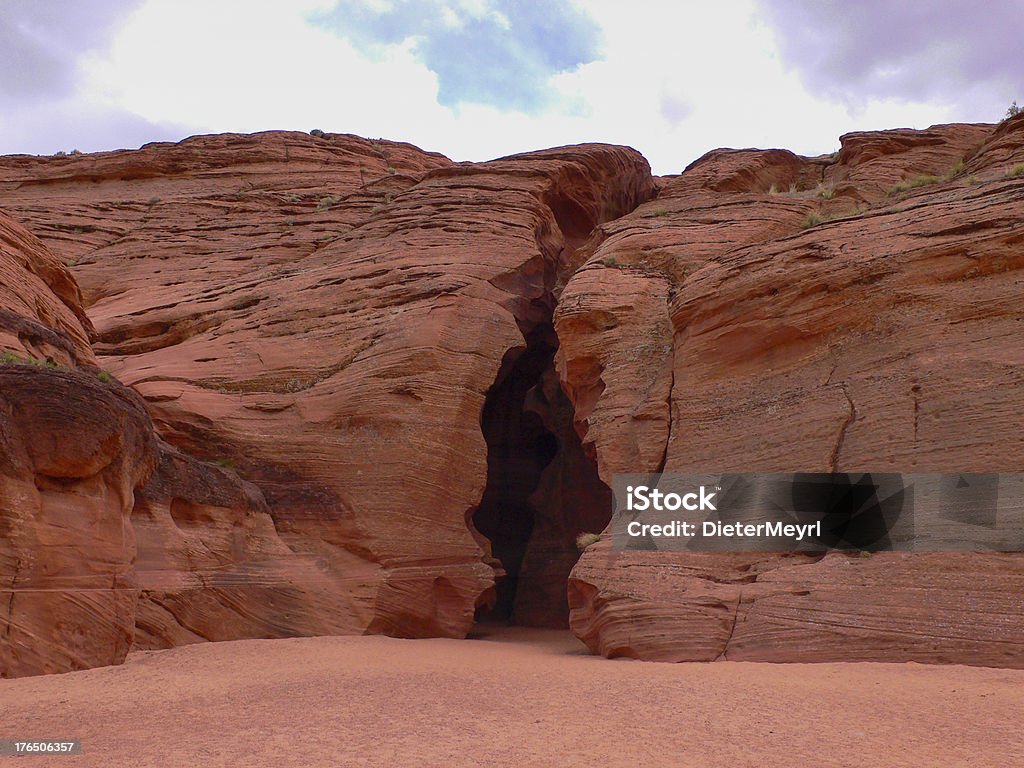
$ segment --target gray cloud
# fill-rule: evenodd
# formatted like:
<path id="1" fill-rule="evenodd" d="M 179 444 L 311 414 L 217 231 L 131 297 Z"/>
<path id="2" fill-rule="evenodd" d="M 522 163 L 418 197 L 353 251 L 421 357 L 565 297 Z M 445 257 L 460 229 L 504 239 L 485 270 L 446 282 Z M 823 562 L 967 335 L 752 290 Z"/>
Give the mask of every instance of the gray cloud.
<path id="1" fill-rule="evenodd" d="M 149 141 L 181 139 L 189 133 L 184 127 L 156 124 L 126 110 L 87 102 L 77 94 L 79 61 L 84 54 L 107 46 L 123 22 L 144 0 L 0 0 L 0 104 L 4 118 L 0 123 L 0 152 L 44 154 L 75 149 L 86 151 L 137 147 Z"/>
<path id="2" fill-rule="evenodd" d="M 0 154 L 14 153 L 27 154 L 52 154 L 58 151 L 96 151 L 121 148 L 136 148 L 151 141 L 177 141 L 195 132 L 188 127 L 177 125 L 157 124 L 128 111 L 88 103 L 73 98 L 26 105 L 5 110 L 5 119 L 0 124 Z"/>
<path id="3" fill-rule="evenodd" d="M 417 55 L 439 78 L 439 102 L 448 106 L 468 102 L 534 111 L 548 103 L 547 82 L 552 75 L 571 70 L 598 57 L 600 34 L 595 21 L 566 0 L 510 0 L 491 4 L 501 16 L 474 17 L 445 1 L 396 0 L 387 11 L 376 10 L 360 2 L 344 2 L 329 15 L 316 18 L 316 22 L 366 49 L 415 37 Z M 461 22 L 454 26 L 444 19 L 445 8 Z"/>
<path id="4" fill-rule="evenodd" d="M 1021 40 L 1022 9 L 1020 0 L 919 0 L 896 3 L 885 0 L 758 0 L 764 16 L 775 31 L 785 64 L 798 70 L 807 85 L 815 91 L 857 107 L 870 97 L 891 97 L 913 100 L 938 99 L 970 110 L 993 109 L 992 98 L 1010 100 L 1024 95 L 1024 59 Z"/>
<path id="5" fill-rule="evenodd" d="M 6 102 L 44 99 L 67 95 L 74 89 L 77 60 L 82 54 L 106 44 L 122 20 L 140 4 L 143 0 L 3 0 L 0 4 L 0 99 Z"/>

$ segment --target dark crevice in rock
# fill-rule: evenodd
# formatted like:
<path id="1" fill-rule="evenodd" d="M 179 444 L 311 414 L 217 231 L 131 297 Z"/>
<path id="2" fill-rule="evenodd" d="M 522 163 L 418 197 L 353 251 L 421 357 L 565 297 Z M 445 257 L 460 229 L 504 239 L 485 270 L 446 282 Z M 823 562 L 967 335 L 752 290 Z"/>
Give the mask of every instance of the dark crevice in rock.
<path id="1" fill-rule="evenodd" d="M 651 189 L 624 191 L 598 211 L 559 189 L 543 197 L 554 222 L 554 239 L 538 234 L 539 255 L 489 282 L 510 295 L 503 307 L 513 314 L 526 344 L 507 350 L 495 380 L 487 394 L 481 416 L 481 427 L 487 446 L 487 483 L 479 505 L 467 516 L 472 531 L 488 541 L 497 583 L 493 594 L 483 596 L 476 618 L 481 621 L 508 621 L 518 625 L 568 628 L 568 578 L 580 554 L 576 538 L 583 533 L 600 533 L 611 519 L 612 494 L 598 474 L 595 456 L 584 449 L 576 427 L 574 404 L 563 390 L 553 362 L 560 343 L 552 322 L 561 289 L 581 262 L 576 252 L 587 253 L 601 237 L 601 223 L 629 213 L 654 193 Z"/>
<path id="2" fill-rule="evenodd" d="M 841 449 L 846 436 L 847 431 L 850 426 L 857 418 L 857 412 L 856 407 L 849 394 L 847 385 L 844 382 L 841 387 L 844 396 L 847 401 L 849 410 L 841 425 L 834 445 L 829 458 L 829 472 L 838 472 L 837 468 Z"/>
<path id="3" fill-rule="evenodd" d="M 504 620 L 528 626 L 563 627 L 568 625 L 567 585 L 569 573 L 579 556 L 575 538 L 582 532 L 601 532 L 611 516 L 611 493 L 598 476 L 596 465 L 584 452 L 575 429 L 573 406 L 562 390 L 553 363 L 558 341 L 550 321 L 537 323 L 525 334 L 526 346 L 508 350 L 494 385 L 489 390 L 481 416 L 481 426 L 488 448 L 488 472 L 485 492 L 473 516 L 473 527 L 490 542 L 492 554 L 501 563 L 496 568 L 496 592 L 490 605 L 478 611 L 479 620 Z"/>

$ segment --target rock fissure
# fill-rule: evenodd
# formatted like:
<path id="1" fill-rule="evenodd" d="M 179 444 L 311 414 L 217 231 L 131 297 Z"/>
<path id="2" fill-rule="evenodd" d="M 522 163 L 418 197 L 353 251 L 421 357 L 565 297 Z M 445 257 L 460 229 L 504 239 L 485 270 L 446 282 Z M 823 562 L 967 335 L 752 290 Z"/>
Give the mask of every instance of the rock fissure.
<path id="1" fill-rule="evenodd" d="M 5 640 L 10 638 L 13 622 L 13 618 L 16 584 L 20 573 L 21 563 L 20 559 L 15 562 L 14 571 L 10 586 L 10 594 L 8 602 L 6 622 L 4 634 Z"/>
<path id="2" fill-rule="evenodd" d="M 672 412 L 673 404 L 673 394 L 675 386 L 675 348 L 674 343 L 670 342 L 670 353 L 668 357 L 667 365 L 669 369 L 669 381 L 668 390 L 666 398 L 667 423 L 666 434 L 663 452 L 655 473 L 659 475 L 664 472 L 668 461 L 672 438 L 672 426 L 674 421 Z"/>
<path id="3" fill-rule="evenodd" d="M 495 592 L 478 613 L 479 620 L 496 620 L 532 626 L 561 627 L 568 625 L 567 585 L 569 574 L 579 555 L 576 538 L 583 533 L 598 533 L 607 525 L 611 514 L 610 491 L 599 478 L 595 463 L 585 454 L 574 426 L 574 408 L 562 388 L 553 364 L 558 342 L 551 320 L 553 304 L 546 301 L 543 318 L 525 332 L 525 346 L 509 349 L 493 385 L 487 393 L 480 423 L 487 446 L 487 482 L 481 501 L 471 518 L 475 529 L 489 541 L 491 555 L 497 560 Z"/>
<path id="4" fill-rule="evenodd" d="M 857 412 L 856 407 L 849 394 L 848 387 L 846 383 L 840 385 L 843 394 L 848 404 L 848 412 L 840 426 L 836 439 L 829 458 L 829 472 L 836 472 L 840 454 L 846 435 L 848 429 L 857 418 Z"/>
<path id="5" fill-rule="evenodd" d="M 720 653 L 715 660 L 721 660 L 726 659 L 730 644 L 734 636 L 739 619 L 739 612 L 742 601 L 742 592 L 737 596 L 729 627 L 728 634 L 725 639 Z"/>

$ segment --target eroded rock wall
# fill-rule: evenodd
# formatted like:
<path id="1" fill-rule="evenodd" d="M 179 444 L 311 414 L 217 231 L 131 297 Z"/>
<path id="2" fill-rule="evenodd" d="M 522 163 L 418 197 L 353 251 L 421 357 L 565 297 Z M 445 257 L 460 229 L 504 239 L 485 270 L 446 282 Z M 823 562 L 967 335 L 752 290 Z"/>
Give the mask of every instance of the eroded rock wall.
<path id="1" fill-rule="evenodd" d="M 632 149 L 599 145 L 555 149 L 478 164 L 459 164 L 405 145 L 346 137 L 272 134 L 204 137 L 127 152 L 56 159 L 6 158 L 0 162 L 0 203 L 20 216 L 76 270 L 95 327 L 94 348 L 104 366 L 143 397 L 159 436 L 180 453 L 161 452 L 153 482 L 141 491 L 132 518 L 138 539 L 139 647 L 160 647 L 204 639 L 332 632 L 382 632 L 404 636 L 464 636 L 494 584 L 495 569 L 471 521 L 486 482 L 486 451 L 478 420 L 505 353 L 523 345 L 533 326 L 550 321 L 551 295 L 595 225 L 619 217 L 654 194 L 647 162 Z M 239 479 L 232 488 L 192 477 L 220 464 Z M 265 591 L 277 582 L 272 605 Z"/>
<path id="2" fill-rule="evenodd" d="M 715 150 L 676 176 L 653 180 L 642 156 L 626 148 L 584 144 L 468 165 L 394 142 L 280 132 L 202 137 L 135 151 L 57 158 L 0 157 L 0 204 L 40 237 L 0 219 L 0 343 L 16 359 L 1 368 L 4 448 L 0 519 L 0 598 L 14 596 L 0 641 L 8 671 L 23 674 L 118 662 L 128 647 L 159 648 L 204 640 L 377 631 L 402 636 L 463 636 L 493 594 L 498 562 L 473 522 L 489 479 L 481 411 L 506 362 L 549 331 L 555 368 L 536 371 L 517 411 L 549 445 L 524 500 L 532 516 L 509 609 L 523 623 L 558 625 L 577 532 L 600 526 L 611 472 L 679 470 L 1020 470 L 1024 452 L 1018 425 L 1024 182 L 1008 173 L 1024 159 L 1023 119 L 994 126 L 963 125 L 847 135 L 836 157 L 803 158 L 783 150 Z M 606 539 L 588 548 L 567 582 L 572 627 L 597 652 L 651 659 L 914 660 L 1021 666 L 1023 577 L 1020 557 L 977 554 L 796 557 L 610 553 Z M 45 548 L 70 531 L 71 547 Z"/>
<path id="3" fill-rule="evenodd" d="M 996 126 L 952 126 L 845 136 L 837 158 L 800 159 L 774 151 L 717 151 L 665 183 L 658 199 L 602 229 L 586 262 L 566 286 L 556 315 L 562 375 L 576 400 L 580 431 L 596 451 L 603 477 L 619 471 L 1020 471 L 1024 469 L 1022 304 L 1024 253 L 1024 180 L 1011 172 L 1024 158 L 1024 119 Z M 879 553 L 869 558 L 694 555 L 611 552 L 606 540 L 585 552 L 570 581 L 573 629 L 597 652 L 663 660 L 734 659 L 782 661 L 907 660 L 1024 666 L 1024 565 L 1020 555 Z"/>
<path id="4" fill-rule="evenodd" d="M 87 339 L 88 329 L 77 288 L 67 269 L 44 245 L 8 217 L 0 214 L 0 419 L 0 677 L 62 671 L 121 662 L 132 642 L 136 597 L 131 566 L 135 541 L 129 521 L 134 489 L 151 471 L 155 451 L 151 424 L 140 398 L 114 381 L 102 381 Z"/>

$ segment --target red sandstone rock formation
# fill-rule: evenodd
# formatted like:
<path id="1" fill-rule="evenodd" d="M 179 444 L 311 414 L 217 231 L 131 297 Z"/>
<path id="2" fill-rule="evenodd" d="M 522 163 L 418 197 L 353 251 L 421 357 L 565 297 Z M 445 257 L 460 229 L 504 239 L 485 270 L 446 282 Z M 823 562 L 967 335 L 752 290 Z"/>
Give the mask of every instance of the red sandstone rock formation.
<path id="1" fill-rule="evenodd" d="M 480 411 L 502 364 L 526 352 L 526 337 L 550 327 L 552 290 L 592 227 L 626 213 L 654 193 L 647 163 L 633 150 L 597 145 L 541 152 L 475 165 L 454 165 L 442 157 L 388 142 L 279 133 L 248 137 L 200 137 L 178 145 L 54 161 L 7 158 L 2 205 L 20 215 L 75 267 L 96 329 L 94 345 L 105 367 L 143 396 L 160 436 L 180 452 L 163 451 L 155 478 L 141 490 L 131 518 L 138 539 L 137 576 L 141 591 L 135 644 L 148 649 L 204 639 L 366 631 L 409 636 L 466 634 L 477 607 L 491 600 L 496 569 L 471 521 L 487 481 Z M 552 510 L 546 551 L 558 550 L 561 574 L 550 598 L 518 613 L 528 623 L 564 622 L 565 580 L 575 558 L 575 531 Z M 212 463 L 228 465 L 259 491 L 196 477 Z"/>
<path id="2" fill-rule="evenodd" d="M 352 630 L 343 620 L 346 601 L 326 595 L 313 560 L 294 555 L 276 534 L 260 491 L 232 472 L 185 456 L 157 439 L 143 399 L 100 370 L 86 338 L 90 326 L 81 308 L 79 289 L 62 263 L 41 243 L 5 217 L 0 217 L 0 496 L 0 675 L 5 676 L 64 671 L 121 662 L 130 647 L 164 647 L 207 639 L 290 636 Z"/>
<path id="3" fill-rule="evenodd" d="M 778 152 L 715 152 L 667 183 L 658 199 L 602 229 L 585 264 L 568 283 L 556 315 L 561 369 L 586 441 L 595 447 L 603 478 L 617 471 L 1019 471 L 1024 469 L 1024 439 L 1020 417 L 1024 180 L 1005 173 L 1024 158 L 1024 119 L 997 126 L 957 126 L 845 136 L 838 159 L 800 160 Z M 893 658 L 1024 667 L 1024 563 L 1018 555 L 881 553 L 870 558 L 689 555 L 611 552 L 606 541 L 585 553 L 570 582 L 573 629 L 597 652 L 657 659 L 833 660 Z"/>
<path id="4" fill-rule="evenodd" d="M 103 506 L 70 489 L 83 514 L 128 531 L 114 548 L 101 526 L 77 536 L 72 563 L 100 563 L 109 606 L 89 607 L 76 626 L 109 626 L 82 649 L 57 604 L 36 603 L 33 623 L 51 633 L 48 645 L 34 644 L 28 634 L 0 636 L 8 674 L 24 674 L 116 662 L 131 643 L 149 649 L 205 640 L 374 631 L 404 636 L 464 636 L 475 615 L 509 616 L 522 624 L 558 625 L 566 619 L 566 578 L 577 557 L 577 533 L 599 530 L 607 521 L 613 471 L 700 470 L 1019 469 L 1024 454 L 1016 418 L 1023 180 L 1004 177 L 1024 156 L 1023 122 L 848 135 L 838 157 L 802 158 L 783 150 L 715 150 L 680 175 L 653 181 L 645 160 L 630 149 L 587 144 L 477 164 L 454 164 L 444 157 L 387 141 L 277 133 L 196 137 L 176 145 L 62 158 L 0 157 L 0 207 L 22 220 L 52 251 L 23 232 L 6 236 L 0 265 L 0 347 L 53 360 L 72 372 L 1 368 L 0 402 L 37 402 L 30 375 L 89 381 L 80 389 L 100 405 L 114 397 L 113 415 L 103 423 L 29 421 L 6 411 L 2 434 L 28 446 L 32 427 L 52 446 L 59 434 L 86 443 L 105 428 L 119 447 L 102 470 L 88 463 L 90 484 L 118 487 L 119 504 Z M 876 555 L 870 559 L 613 553 L 601 542 L 587 550 L 568 583 L 573 628 L 596 652 L 656 659 L 833 660 L 839 657 L 1022 665 L 1021 559 L 994 555 Z M 23 490 L 46 473 L 28 461 L 5 463 L 0 520 L 49 514 L 23 504 Z M 0 529 L 0 579 L 11 579 L 35 545 L 24 533 L 43 526 Z M 96 377 L 96 361 L 142 397 Z M 46 598 L 77 604 L 78 581 Z M 82 294 L 60 261 L 70 262 Z"/>
<path id="5" fill-rule="evenodd" d="M 88 323 L 81 308 L 79 292 L 67 269 L 41 243 L 8 218 L 0 215 L 0 452 L 0 676 L 59 671 L 121 662 L 132 641 L 136 599 L 130 575 L 135 542 L 128 522 L 134 486 L 149 472 L 154 442 L 149 419 L 139 398 L 114 382 L 102 382 L 87 340 Z"/>

